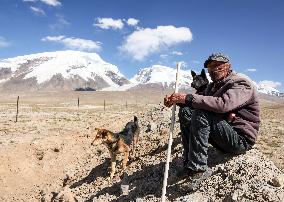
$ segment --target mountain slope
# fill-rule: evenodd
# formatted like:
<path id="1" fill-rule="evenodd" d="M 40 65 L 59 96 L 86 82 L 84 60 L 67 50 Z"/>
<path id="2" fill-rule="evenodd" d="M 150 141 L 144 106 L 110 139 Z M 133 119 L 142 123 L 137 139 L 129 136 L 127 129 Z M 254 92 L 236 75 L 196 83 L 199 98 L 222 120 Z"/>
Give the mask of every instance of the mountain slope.
<path id="1" fill-rule="evenodd" d="M 153 66 L 141 69 L 140 70 L 130 81 L 134 83 L 141 84 L 159 83 L 163 85 L 169 86 L 173 86 L 175 84 L 176 76 L 176 69 L 165 66 L 159 65 L 153 65 Z M 191 74 L 189 70 L 180 70 L 179 77 L 179 82 L 180 86 L 190 86 L 191 82 L 192 82 L 192 78 Z"/>
<path id="2" fill-rule="evenodd" d="M 89 53 L 77 51 L 58 51 L 56 52 L 48 52 L 29 55 L 6 59 L 0 61 L 0 81 L 2 89 L 7 90 L 14 90 L 19 89 L 28 90 L 35 90 L 39 89 L 43 90 L 47 89 L 70 90 L 74 90 L 74 88 L 85 87 L 90 87 L 96 89 L 101 89 L 107 87 L 118 87 L 130 83 L 120 72 L 116 66 L 106 62 L 96 53 Z"/>

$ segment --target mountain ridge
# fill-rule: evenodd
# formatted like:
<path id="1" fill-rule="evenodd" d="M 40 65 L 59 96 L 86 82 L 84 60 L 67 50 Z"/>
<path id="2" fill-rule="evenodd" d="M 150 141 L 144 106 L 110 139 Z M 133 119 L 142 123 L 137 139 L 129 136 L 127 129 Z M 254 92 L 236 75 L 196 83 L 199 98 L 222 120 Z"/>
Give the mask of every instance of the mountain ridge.
<path id="1" fill-rule="evenodd" d="M 69 50 L 65 51 L 45 52 L 4 59 L 0 60 L 0 89 L 6 91 L 25 90 L 29 91 L 46 90 L 74 90 L 80 88 L 86 89 L 87 88 L 104 91 L 119 91 L 144 89 L 149 89 L 153 87 L 156 89 L 170 89 L 174 88 L 177 69 L 161 65 L 152 65 L 148 67 L 140 68 L 139 72 L 129 79 L 120 72 L 118 67 L 105 61 L 96 53 L 91 53 Z M 240 75 L 248 79 L 255 85 L 259 92 L 270 95 L 274 95 L 282 97 L 284 94 L 280 92 L 276 89 L 263 83 L 259 85 L 245 74 L 240 73 Z M 192 81 L 191 70 L 180 70 L 179 89 L 191 89 L 190 85 Z"/>
<path id="2" fill-rule="evenodd" d="M 91 87 L 97 89 L 101 89 L 107 87 L 117 87 L 129 83 L 125 76 L 123 75 L 115 65 L 105 62 L 98 54 L 75 51 L 67 50 L 69 51 L 64 51 L 48 52 L 28 55 L 5 59 L 0 61 L 0 83 L 3 90 L 11 90 L 19 88 L 22 89 L 28 88 L 34 90 L 58 89 L 59 90 L 74 90 L 74 88 L 83 87 Z"/>

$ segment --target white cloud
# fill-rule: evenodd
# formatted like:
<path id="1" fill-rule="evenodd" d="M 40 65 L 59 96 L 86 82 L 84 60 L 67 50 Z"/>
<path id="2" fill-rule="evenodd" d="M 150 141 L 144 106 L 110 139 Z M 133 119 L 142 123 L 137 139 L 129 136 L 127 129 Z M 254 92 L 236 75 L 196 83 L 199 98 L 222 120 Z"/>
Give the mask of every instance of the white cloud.
<path id="1" fill-rule="evenodd" d="M 66 47 L 72 49 L 84 51 L 99 51 L 101 48 L 101 43 L 99 42 L 95 42 L 95 41 L 78 38 L 73 38 L 75 37 L 69 38 L 62 35 L 60 36 L 48 36 L 41 39 L 43 41 L 48 41 L 57 42 L 64 45 Z"/>
<path id="2" fill-rule="evenodd" d="M 59 36 L 49 36 L 42 38 L 42 41 L 60 41 L 64 39 L 66 37 L 62 35 Z"/>
<path id="3" fill-rule="evenodd" d="M 183 53 L 179 51 L 173 51 L 172 54 L 175 55 L 179 55 L 179 56 L 183 55 Z"/>
<path id="4" fill-rule="evenodd" d="M 161 54 L 160 57 L 163 58 L 163 59 L 168 57 L 168 55 L 166 54 Z"/>
<path id="5" fill-rule="evenodd" d="M 134 18 L 130 18 L 127 20 L 127 24 L 131 26 L 136 26 L 138 23 L 140 21 Z"/>
<path id="6" fill-rule="evenodd" d="M 57 0 L 39 0 L 42 2 L 48 5 L 56 7 L 56 6 L 60 6 L 62 4 Z"/>
<path id="7" fill-rule="evenodd" d="M 41 2 L 46 4 L 50 6 L 54 6 L 54 7 L 62 5 L 60 4 L 62 3 L 57 0 L 23 0 L 23 2 L 34 2 L 41 1 Z"/>
<path id="8" fill-rule="evenodd" d="M 56 30 L 67 26 L 71 24 L 61 15 L 58 15 L 57 13 L 56 18 L 56 22 L 53 24 L 48 26 L 53 30 Z"/>
<path id="9" fill-rule="evenodd" d="M 190 42 L 192 39 L 192 34 L 189 28 L 185 27 L 181 27 L 177 28 L 173 26 L 159 26 L 155 29 L 147 28 L 135 31 L 126 38 L 120 49 L 123 52 L 125 52 L 130 55 L 136 60 L 143 60 L 147 56 L 153 53 L 158 52 L 165 48 L 184 42 Z"/>
<path id="10" fill-rule="evenodd" d="M 30 8 L 34 13 L 42 15 L 45 15 L 45 13 L 42 9 L 35 7 L 31 6 Z"/>
<path id="11" fill-rule="evenodd" d="M 267 88 L 267 87 L 276 89 L 281 86 L 281 83 L 279 82 L 272 81 L 266 80 L 262 80 L 264 81 L 261 81 L 258 83 L 259 87 L 266 88 Z"/>
<path id="12" fill-rule="evenodd" d="M 258 70 L 255 68 L 249 68 L 247 69 L 246 70 L 246 71 L 251 72 L 256 72 Z"/>
<path id="13" fill-rule="evenodd" d="M 10 44 L 5 38 L 0 36 L 0 48 L 4 48 L 10 46 Z"/>
<path id="14" fill-rule="evenodd" d="M 95 26 L 99 27 L 103 29 L 122 29 L 124 25 L 124 24 L 121 19 L 115 19 L 117 20 L 110 18 L 97 18 L 94 20 L 98 23 L 94 23 L 93 26 Z"/>

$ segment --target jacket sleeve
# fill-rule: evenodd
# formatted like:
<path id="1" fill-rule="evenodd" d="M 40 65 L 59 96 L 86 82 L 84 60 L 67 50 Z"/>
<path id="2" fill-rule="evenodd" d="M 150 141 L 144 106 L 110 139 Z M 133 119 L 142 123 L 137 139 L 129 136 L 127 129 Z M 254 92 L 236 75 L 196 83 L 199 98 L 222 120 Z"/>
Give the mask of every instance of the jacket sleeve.
<path id="1" fill-rule="evenodd" d="M 195 94 L 193 94 L 192 104 L 193 108 L 197 109 L 201 109 L 211 111 L 217 113 L 226 113 L 231 111 L 245 104 L 252 97 L 253 93 L 253 87 L 245 81 L 244 80 L 240 80 L 233 83 L 226 87 L 228 88 L 222 95 L 218 97 L 210 96 L 206 96 Z"/>

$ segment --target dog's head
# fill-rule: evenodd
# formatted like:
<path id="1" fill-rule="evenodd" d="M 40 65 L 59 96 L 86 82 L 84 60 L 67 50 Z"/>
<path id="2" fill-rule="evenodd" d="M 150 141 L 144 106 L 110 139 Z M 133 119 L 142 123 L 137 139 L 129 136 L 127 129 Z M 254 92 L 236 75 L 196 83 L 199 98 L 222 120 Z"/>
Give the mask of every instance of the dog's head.
<path id="1" fill-rule="evenodd" d="M 104 142 L 112 141 L 113 137 L 113 132 L 110 131 L 106 129 L 103 129 L 95 128 L 95 131 L 97 131 L 96 135 L 94 139 L 91 144 L 91 145 L 95 145 L 95 141 L 96 142 L 100 140 L 102 140 Z"/>
<path id="2" fill-rule="evenodd" d="M 192 87 L 198 91 L 199 93 L 199 91 L 203 91 L 207 86 L 209 82 L 206 76 L 205 70 L 203 68 L 200 75 L 198 75 L 193 71 L 191 71 L 191 74 L 193 78 L 193 82 L 191 83 L 191 87 Z"/>

